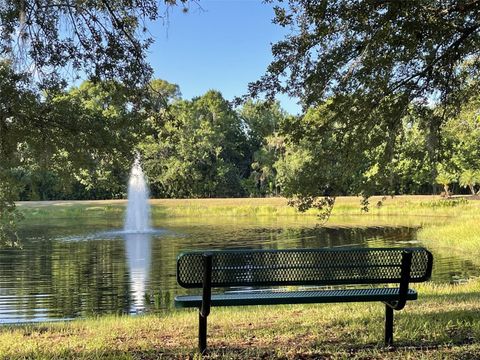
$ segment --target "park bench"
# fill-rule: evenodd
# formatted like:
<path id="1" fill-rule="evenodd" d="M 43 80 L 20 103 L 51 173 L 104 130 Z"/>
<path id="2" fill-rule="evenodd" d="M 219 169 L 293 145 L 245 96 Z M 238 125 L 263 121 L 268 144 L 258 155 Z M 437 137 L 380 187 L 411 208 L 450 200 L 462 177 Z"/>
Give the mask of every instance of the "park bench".
<path id="1" fill-rule="evenodd" d="M 402 310 L 408 300 L 417 300 L 417 292 L 409 287 L 410 282 L 423 282 L 429 279 L 431 275 L 433 258 L 431 253 L 423 248 L 330 248 L 323 249 L 193 251 L 180 254 L 177 259 L 177 280 L 179 285 L 187 289 L 202 288 L 202 293 L 198 295 L 184 295 L 175 297 L 175 306 L 179 308 L 199 308 L 199 350 L 202 354 L 207 349 L 207 319 L 211 306 L 230 306 L 354 302 L 382 302 L 386 304 L 385 329 L 385 343 L 388 347 L 393 344 L 393 310 Z M 246 291 L 234 291 L 212 294 L 212 288 L 247 287 Z M 303 286 L 295 290 L 284 289 L 257 291 L 253 289 L 273 286 L 279 287 L 292 286 Z M 304 286 L 314 286 L 318 288 L 309 289 Z"/>

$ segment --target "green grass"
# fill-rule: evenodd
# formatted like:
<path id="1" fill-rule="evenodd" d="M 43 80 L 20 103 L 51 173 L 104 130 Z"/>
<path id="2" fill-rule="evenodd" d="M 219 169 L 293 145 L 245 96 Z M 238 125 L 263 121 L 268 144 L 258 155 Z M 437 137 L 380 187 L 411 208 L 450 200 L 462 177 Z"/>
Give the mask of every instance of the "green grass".
<path id="1" fill-rule="evenodd" d="M 123 216 L 124 210 L 124 205 L 107 204 L 92 202 L 91 204 L 70 202 L 45 205 L 39 202 L 33 203 L 18 203 L 18 208 L 26 220 L 41 219 L 55 219 L 72 218 L 95 217 L 116 217 Z"/>
<path id="2" fill-rule="evenodd" d="M 442 358 L 475 359 L 480 357 L 480 281 L 474 280 L 462 285 L 438 285 L 428 284 L 417 286 L 420 296 L 418 301 L 409 302 L 404 310 L 395 313 L 395 349 L 383 348 L 384 305 L 375 303 L 361 303 L 343 304 L 214 308 L 209 318 L 209 358 L 248 359 L 259 358 L 310 359 L 324 358 L 329 359 L 354 358 L 359 359 L 438 359 Z M 193 357 L 196 351 L 197 312 L 185 310 L 156 316 L 118 317 L 105 317 L 67 322 L 5 327 L 0 330 L 0 358 L 7 359 L 39 358 L 44 359 L 133 359 L 182 358 Z"/>
<path id="3" fill-rule="evenodd" d="M 473 279 L 466 283 L 441 285 L 429 283 L 414 286 L 419 292 L 419 300 L 407 303 L 406 309 L 395 314 L 395 349 L 383 348 L 384 307 L 377 303 L 214 308 L 209 319 L 209 358 L 244 359 L 258 358 L 309 359 L 480 359 L 480 279 Z M 67 322 L 3 327 L 0 331 L 0 359 L 137 359 L 194 358 L 196 349 L 197 312 L 185 310 L 156 316 L 118 317 L 105 317 Z M 401 225 L 422 226 L 418 235 L 421 240 L 438 251 L 458 253 L 480 265 L 480 201 L 442 200 L 437 197 L 400 197 L 386 199 L 380 207 L 375 206 L 379 198 L 372 198 L 369 214 L 360 213 L 359 198 L 339 198 L 329 225 L 353 224 L 358 226 L 381 225 Z M 316 222 L 314 211 L 302 216 L 287 206 L 285 199 L 212 199 L 208 200 L 153 200 L 153 215 L 181 221 L 184 216 L 194 217 L 203 222 L 222 216 L 232 216 L 241 221 L 242 217 L 253 216 L 261 217 L 284 216 L 280 221 L 303 222 Z M 28 219 L 51 217 L 111 216 L 117 218 L 124 212 L 124 202 L 74 202 L 56 205 L 37 203 L 21 204 L 20 208 Z"/>
<path id="4" fill-rule="evenodd" d="M 453 253 L 465 259 L 468 259 L 480 266 L 480 214 L 476 216 L 469 216 L 467 215 L 450 219 L 442 224 L 435 224 L 422 228 L 418 234 L 418 238 L 427 246 L 434 247 L 439 251 L 451 254 Z"/>
<path id="5" fill-rule="evenodd" d="M 283 198 L 241 198 L 237 199 L 166 199 L 151 200 L 152 212 L 155 217 L 199 217 L 222 216 L 238 217 L 255 216 L 298 216 L 315 218 L 317 211 L 310 210 L 302 214 L 286 204 L 287 200 Z M 480 201 L 468 201 L 460 199 L 450 200 L 444 200 L 434 196 L 403 196 L 383 198 L 378 196 L 370 198 L 370 205 L 368 213 L 361 212 L 360 197 L 338 197 L 332 215 L 332 221 L 335 217 L 352 216 L 361 216 L 365 219 L 375 216 L 397 216 L 422 217 L 456 216 L 465 213 L 473 213 L 480 210 Z M 122 200 L 109 200 L 105 201 L 56 201 L 50 202 L 21 202 L 17 205 L 27 219 L 38 218 L 86 217 L 99 216 L 113 216 L 117 217 L 124 212 L 126 201 Z M 382 200 L 382 206 L 377 205 Z"/>

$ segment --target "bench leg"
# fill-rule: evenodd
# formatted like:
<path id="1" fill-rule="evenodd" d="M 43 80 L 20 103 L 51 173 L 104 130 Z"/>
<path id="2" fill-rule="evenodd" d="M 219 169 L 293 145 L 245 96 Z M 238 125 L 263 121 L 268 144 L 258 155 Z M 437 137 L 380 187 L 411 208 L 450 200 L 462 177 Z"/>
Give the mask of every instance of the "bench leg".
<path id="1" fill-rule="evenodd" d="M 389 305 L 385 305 L 386 310 L 385 317 L 385 346 L 392 346 L 393 344 L 393 309 Z"/>
<path id="2" fill-rule="evenodd" d="M 207 346 L 207 316 L 202 316 L 201 312 L 199 312 L 199 341 L 198 343 L 199 347 L 199 351 L 202 355 L 206 350 Z"/>

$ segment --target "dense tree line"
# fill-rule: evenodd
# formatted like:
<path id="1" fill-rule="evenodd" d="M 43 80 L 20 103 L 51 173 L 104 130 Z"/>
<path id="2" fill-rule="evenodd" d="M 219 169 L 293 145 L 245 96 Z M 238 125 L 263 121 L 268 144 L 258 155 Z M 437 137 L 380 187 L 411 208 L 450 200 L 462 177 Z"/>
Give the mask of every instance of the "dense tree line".
<path id="1" fill-rule="evenodd" d="M 466 193 L 477 194 L 480 189 L 480 162 L 477 154 L 480 149 L 480 97 L 476 95 L 463 105 L 457 114 L 445 120 L 434 137 L 437 143 L 434 148 L 436 159 L 432 162 L 431 156 L 432 146 L 432 135 L 425 118 L 438 116 L 439 108 L 432 105 L 420 105 L 410 106 L 400 120 L 401 125 L 394 136 L 390 135 L 391 147 L 385 142 L 386 132 L 381 126 L 377 126 L 362 134 L 349 131 L 348 125 L 337 118 L 333 99 L 308 110 L 305 115 L 294 118 L 282 128 L 285 143 L 283 156 L 276 161 L 277 181 L 281 186 L 284 195 L 293 199 L 302 199 L 294 204 L 302 208 L 314 206 L 321 207 L 332 200 L 338 195 L 409 194 L 439 194 L 443 189 L 443 195 L 449 196 L 453 185 L 456 193 Z M 351 116 L 349 109 L 343 109 L 342 119 Z"/>
<path id="2" fill-rule="evenodd" d="M 0 146 L 2 165 L 3 192 L 8 191 L 12 200 L 93 199 L 125 198 L 129 170 L 135 151 L 140 153 L 153 196 L 171 198 L 269 196 L 282 194 L 293 198 L 300 195 L 308 200 L 321 183 L 324 189 L 322 196 L 357 195 L 368 189 L 371 194 L 409 194 L 432 193 L 434 184 L 441 184 L 448 196 L 452 185 L 465 188 L 476 194 L 480 168 L 480 99 L 476 97 L 462 107 L 461 111 L 442 125 L 438 136 L 440 140 L 438 161 L 431 163 L 429 151 L 430 133 L 424 119 L 440 110 L 432 106 L 410 106 L 401 119 L 401 128 L 391 140 L 395 146 L 390 149 L 384 144 L 385 132 L 380 125 L 361 137 L 355 139 L 344 122 L 338 121 L 334 100 L 330 99 L 299 116 L 289 116 L 277 104 L 250 100 L 235 108 L 217 91 L 212 90 L 192 100 L 182 99 L 179 87 L 159 79 L 151 81 L 141 93 L 132 92 L 115 81 L 93 82 L 87 81 L 76 87 L 51 93 L 34 91 L 26 85 L 26 79 L 16 75 L 5 62 L 0 70 L 2 104 L 11 104 L 2 113 Z M 344 108 L 342 117 L 356 116 Z M 387 165 L 381 165 L 386 155 L 390 160 Z M 357 143 L 353 148 L 346 144 Z"/>
<path id="3" fill-rule="evenodd" d="M 288 118 L 277 103 L 269 104 L 259 101 L 249 101 L 236 109 L 217 91 L 209 91 L 200 97 L 189 100 L 182 100 L 178 86 L 154 79 L 141 93 L 142 101 L 133 101 L 140 95 L 113 81 L 94 83 L 87 81 L 76 87 L 54 93 L 36 92 L 22 85 L 22 81 L 4 62 L 0 76 L 0 81 L 11 84 L 12 88 L 2 87 L 3 104 L 12 104 L 12 113 L 3 112 L 0 148 L 2 157 L 3 188 L 9 190 L 11 200 L 94 199 L 124 198 L 129 171 L 135 152 L 139 152 L 148 177 L 153 197 L 217 197 L 262 196 L 274 193 L 274 189 L 270 183 L 274 182 L 273 163 L 254 166 L 264 161 L 268 138 L 274 136 L 280 124 Z"/>

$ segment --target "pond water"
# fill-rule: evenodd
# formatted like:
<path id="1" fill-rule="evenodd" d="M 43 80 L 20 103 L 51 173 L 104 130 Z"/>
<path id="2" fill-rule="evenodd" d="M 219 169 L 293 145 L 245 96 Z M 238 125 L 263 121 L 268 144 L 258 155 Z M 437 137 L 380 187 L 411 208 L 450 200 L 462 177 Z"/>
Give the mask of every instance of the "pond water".
<path id="1" fill-rule="evenodd" d="M 417 228 L 404 226 L 349 226 L 348 221 L 342 226 L 319 226 L 315 223 L 280 219 L 257 218 L 181 219 L 156 219 L 154 224 L 157 231 L 147 234 L 123 234 L 119 231 L 122 227 L 121 219 L 92 218 L 76 220 L 55 219 L 24 223 L 20 230 L 21 248 L 0 250 L 0 323 L 11 323 L 69 319 L 94 315 L 169 311 L 173 305 L 173 296 L 186 292 L 176 284 L 175 271 L 176 255 L 185 250 L 216 248 L 306 248 L 352 246 L 371 247 L 394 246 L 423 246 L 416 238 Z M 467 260 L 452 255 L 448 252 L 430 249 L 434 254 L 434 270 L 432 282 L 453 282 L 479 275 L 479 268 Z"/>

